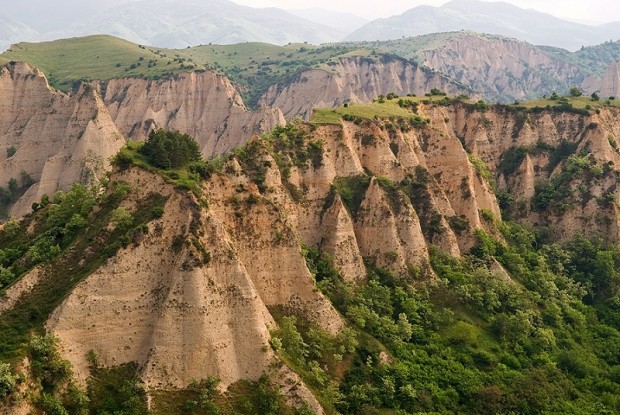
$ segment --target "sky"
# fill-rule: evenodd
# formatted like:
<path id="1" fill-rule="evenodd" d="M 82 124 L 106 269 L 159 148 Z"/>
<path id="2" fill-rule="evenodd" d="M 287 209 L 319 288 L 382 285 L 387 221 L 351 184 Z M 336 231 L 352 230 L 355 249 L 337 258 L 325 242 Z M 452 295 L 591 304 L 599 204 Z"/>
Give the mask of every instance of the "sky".
<path id="1" fill-rule="evenodd" d="M 276 7 L 290 10 L 314 7 L 337 11 L 344 11 L 352 13 L 370 20 L 379 17 L 386 17 L 402 13 L 409 9 L 422 4 L 437 6 L 444 4 L 447 0 L 315 0 L 308 2 L 301 2 L 297 0 L 231 0 L 236 3 L 254 7 Z M 523 8 L 531 8 L 563 18 L 584 22 L 601 23 L 613 21 L 620 21 L 620 0 L 503 0 Z"/>

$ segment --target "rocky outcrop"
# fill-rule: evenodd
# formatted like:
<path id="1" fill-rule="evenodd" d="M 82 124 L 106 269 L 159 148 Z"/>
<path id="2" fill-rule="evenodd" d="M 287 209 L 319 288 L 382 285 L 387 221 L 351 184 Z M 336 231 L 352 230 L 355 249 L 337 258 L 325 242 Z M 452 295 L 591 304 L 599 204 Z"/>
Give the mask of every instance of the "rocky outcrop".
<path id="1" fill-rule="evenodd" d="M 115 176 L 115 180 L 127 181 L 132 184 L 133 196 L 124 205 L 130 210 L 152 191 L 169 196 L 163 217 L 150 225 L 148 237 L 138 245 L 122 250 L 116 257 L 94 273 L 72 293 L 51 318 L 48 324 L 49 329 L 61 339 L 67 356 L 82 379 L 88 375 L 87 351 L 92 349 L 99 353 L 104 364 L 113 365 L 134 361 L 140 364 L 144 380 L 151 387 L 185 387 L 194 379 L 203 379 L 209 374 L 219 377 L 225 386 L 239 379 L 257 379 L 267 368 L 274 354 L 260 350 L 268 345 L 269 335 L 268 330 L 274 323 L 251 278 L 245 265 L 238 256 L 236 246 L 217 217 L 201 211 L 192 198 L 175 191 L 160 178 L 152 174 L 131 170 L 127 174 Z M 194 258 L 195 248 L 190 241 L 193 236 L 195 245 L 208 246 L 209 262 Z M 202 236 L 189 234 L 191 226 L 199 226 Z"/>
<path id="2" fill-rule="evenodd" d="M 144 140 L 153 129 L 179 130 L 196 138 L 205 156 L 211 156 L 228 151 L 246 141 L 251 135 L 268 131 L 277 125 L 285 122 L 279 109 L 262 107 L 253 112 L 247 110 L 238 92 L 226 77 L 207 71 L 183 73 L 167 79 L 153 80 L 126 78 L 101 82 L 98 87 L 114 123 L 125 136 L 132 139 Z"/>
<path id="3" fill-rule="evenodd" d="M 617 141 L 620 136 L 620 128 L 617 122 L 618 108 L 602 108 L 598 114 L 584 115 L 567 112 L 544 111 L 540 112 L 510 111 L 500 105 L 492 111 L 480 112 L 466 106 L 459 106 L 447 113 L 441 111 L 441 116 L 449 114 L 450 129 L 463 141 L 466 149 L 483 160 L 497 182 L 498 189 L 504 192 L 510 203 L 505 212 L 516 220 L 535 227 L 547 226 L 553 237 L 563 240 L 569 239 L 586 228 L 590 235 L 598 235 L 606 241 L 615 243 L 620 239 L 617 205 L 620 195 L 617 188 L 617 173 L 616 166 L 620 165 L 620 154 Z M 551 200 L 540 199 L 537 203 L 534 197 L 547 185 L 560 188 L 562 196 L 556 196 Z"/>
<path id="4" fill-rule="evenodd" d="M 357 238 L 355 234 L 353 221 L 350 214 L 343 203 L 339 195 L 336 195 L 331 206 L 325 211 L 321 222 L 324 228 L 321 233 L 324 235 L 324 239 L 320 242 L 320 247 L 323 252 L 327 252 L 331 254 L 334 260 L 334 264 L 339 270 L 345 281 L 352 282 L 361 280 L 365 274 L 365 268 L 359 246 L 357 244 Z"/>
<path id="5" fill-rule="evenodd" d="M 3 216 L 21 216 L 29 212 L 33 202 L 38 202 L 44 194 L 51 195 L 58 190 L 65 190 L 74 183 L 95 184 L 109 168 L 109 160 L 124 144 L 125 138 L 143 140 L 153 128 L 182 131 L 196 137 L 205 156 L 211 156 L 230 150 L 244 142 L 254 134 L 271 130 L 276 125 L 284 123 L 282 113 L 277 109 L 262 107 L 253 112 L 246 109 L 239 95 L 227 78 L 210 72 L 185 73 L 165 80 L 120 79 L 96 83 L 94 87 L 84 84 L 75 93 L 65 94 L 51 89 L 43 73 L 23 63 L 12 63 L 0 69 L 0 92 L 3 98 L 0 107 L 0 183 L 7 191 L 11 178 L 17 182 L 12 184 L 10 203 Z"/>
<path id="6" fill-rule="evenodd" d="M 564 92 L 573 86 L 579 85 L 585 80 L 585 74 L 579 68 L 559 59 L 551 57 L 542 50 L 530 44 L 516 40 L 501 37 L 473 34 L 459 36 L 437 48 L 419 52 L 419 59 L 421 64 L 446 75 L 483 96 L 488 100 L 503 102 L 536 98 L 553 91 Z"/>
<path id="7" fill-rule="evenodd" d="M 379 95 L 386 95 L 392 92 L 399 95 L 416 94 L 424 94 L 434 88 L 446 91 L 452 95 L 470 92 L 467 88 L 452 81 L 446 77 L 400 59 L 384 57 L 380 61 L 361 57 L 341 58 L 337 64 L 326 69 L 313 69 L 297 75 L 291 80 L 281 81 L 270 87 L 261 99 L 262 104 L 279 108 L 288 119 L 298 115 L 308 118 L 311 114 L 313 108 L 338 106 L 346 102 L 370 102 Z"/>
<path id="8" fill-rule="evenodd" d="M 503 214 L 529 226 L 549 228 L 550 236 L 565 241 L 584 229 L 615 244 L 619 239 L 617 167 L 620 163 L 618 109 L 605 107 L 591 115 L 546 110 L 534 111 L 497 105 L 484 110 L 463 102 L 445 106 L 420 103 L 417 112 L 431 123 L 414 127 L 394 118 L 323 125 L 295 123 L 261 139 L 252 139 L 217 166 L 193 193 L 178 189 L 158 175 L 135 167 L 111 173 L 109 192 L 124 182 L 131 190 L 120 206 L 137 215 L 143 202 L 155 193 L 167 198 L 163 215 L 149 223 L 139 236 L 78 284 L 47 321 L 47 329 L 61 340 L 62 353 L 72 364 L 82 382 L 89 376 L 87 353 L 94 349 L 104 367 L 137 361 L 141 377 L 150 389 L 184 388 L 193 380 L 216 376 L 225 387 L 243 379 L 255 380 L 269 372 L 298 404 L 307 401 L 320 413 L 320 405 L 295 374 L 277 356 L 270 343 L 277 316 L 284 312 L 301 316 L 335 335 L 347 324 L 317 286 L 318 277 L 304 256 L 315 249 L 332 263 L 349 284 L 362 284 L 373 266 L 389 269 L 399 278 L 418 282 L 435 278 L 429 263 L 429 245 L 434 245 L 456 257 L 476 244 L 476 231 L 483 230 L 502 238 L 496 222 Z M 49 268 L 40 267 L 16 283 L 0 306 L 0 313 L 11 309 L 23 294 L 44 280 Z M 557 181 L 569 191 L 549 205 L 536 202 L 541 186 Z M 510 278 L 498 262 L 495 272 Z M 498 199 L 505 205 L 501 212 Z"/>
<path id="9" fill-rule="evenodd" d="M 269 330 L 275 327 L 272 310 L 288 310 L 304 316 L 335 335 L 344 327 L 343 319 L 318 289 L 304 257 L 304 247 L 314 247 L 334 258 L 334 265 L 348 282 L 363 281 L 367 272 L 364 258 L 405 278 L 431 277 L 427 245 L 440 239 L 456 255 L 471 242 L 471 231 L 481 222 L 477 214 L 462 207 L 463 196 L 441 190 L 442 183 L 429 174 L 424 197 L 395 188 L 395 184 L 412 177 L 425 165 L 444 180 L 452 179 L 446 173 L 463 162 L 472 197 L 480 205 L 498 211 L 494 197 L 486 192 L 482 178 L 475 174 L 457 137 L 447 138 L 460 149 L 451 159 L 454 164 L 436 162 L 442 155 L 441 148 L 422 149 L 426 134 L 434 134 L 430 128 L 387 134 L 377 122 L 361 125 L 321 126 L 312 131 L 308 124 L 295 127 L 305 137 L 301 146 L 320 141 L 321 157 L 291 165 L 288 173 L 281 165 L 303 149 L 296 146 L 279 154 L 277 162 L 267 140 L 250 141 L 244 151 L 252 157 L 230 156 L 221 173 L 215 173 L 203 183 L 201 200 L 164 182 L 161 177 L 135 168 L 112 174 L 110 187 L 125 181 L 133 190 L 121 205 L 131 213 L 154 191 L 168 198 L 163 217 L 150 223 L 144 237 L 121 251 L 78 286 L 48 320 L 48 329 L 60 338 L 64 355 L 71 361 L 80 379 L 88 378 L 87 352 L 94 349 L 105 366 L 137 361 L 144 381 L 152 388 L 186 387 L 192 380 L 215 376 L 226 386 L 240 379 L 255 379 L 268 370 L 275 357 L 269 346 Z M 471 222 L 470 230 L 462 233 L 462 244 L 446 220 L 458 212 Z M 345 203 L 333 185 L 345 181 L 358 193 L 359 207 Z M 440 215 L 441 238 L 425 231 L 419 216 Z M 368 142 L 369 131 L 375 131 L 375 141 Z M 402 151 L 390 145 L 397 141 Z"/>
<path id="10" fill-rule="evenodd" d="M 151 388 L 185 387 L 193 380 L 214 376 L 221 379 L 223 388 L 240 379 L 257 379 L 268 370 L 274 356 L 269 345 L 269 331 L 275 324 L 267 307 L 284 307 L 302 312 L 334 333 L 343 325 L 342 321 L 329 302 L 316 289 L 292 230 L 286 230 L 285 212 L 279 212 L 267 203 L 259 203 L 246 213 L 247 221 L 241 221 L 228 202 L 236 187 L 224 176 L 214 178 L 206 188 L 209 208 L 201 208 L 199 202 L 185 192 L 179 192 L 157 175 L 134 169 L 113 176 L 112 183 L 123 182 L 131 184 L 131 197 L 123 202 L 123 207 L 133 212 L 139 202 L 153 192 L 169 197 L 163 218 L 149 224 L 148 235 L 139 243 L 123 250 L 76 288 L 49 320 L 48 329 L 60 338 L 66 355 L 83 381 L 88 375 L 87 351 L 96 350 L 105 366 L 138 361 L 144 381 Z M 275 242 L 271 231 L 279 225 L 286 236 Z M 261 198 L 255 189 L 246 194 Z"/>
<path id="11" fill-rule="evenodd" d="M 600 95 L 600 97 L 605 99 L 609 97 L 620 97 L 620 62 L 611 63 L 601 78 L 592 77 L 586 81 L 588 81 L 585 85 L 586 90 L 594 92 Z"/>
<path id="12" fill-rule="evenodd" d="M 377 266 L 384 268 L 390 268 L 401 274 L 405 274 L 410 267 L 425 265 L 429 259 L 426 244 L 416 212 L 402 194 L 390 195 L 378 184 L 377 179 L 373 177 L 361 204 L 356 223 L 357 233 L 361 253 L 366 257 L 375 258 Z"/>
<path id="13" fill-rule="evenodd" d="M 124 144 L 123 138 L 110 118 L 102 101 L 92 88 L 83 85 L 75 95 L 68 95 L 52 90 L 41 72 L 23 63 L 12 63 L 0 69 L 0 160 L 0 185 L 7 189 L 10 178 L 16 179 L 19 194 L 14 196 L 10 215 L 21 216 L 29 211 L 32 203 L 39 200 L 43 194 L 52 195 L 58 190 L 65 190 L 75 183 L 94 184 L 107 171 L 109 160 Z"/>

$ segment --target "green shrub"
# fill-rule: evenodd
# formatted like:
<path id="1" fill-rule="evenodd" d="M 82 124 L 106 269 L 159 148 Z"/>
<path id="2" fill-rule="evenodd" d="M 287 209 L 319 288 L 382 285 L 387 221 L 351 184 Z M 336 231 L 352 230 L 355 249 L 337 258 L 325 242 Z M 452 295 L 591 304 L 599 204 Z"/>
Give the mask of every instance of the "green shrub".
<path id="1" fill-rule="evenodd" d="M 451 343 L 456 345 L 475 346 L 477 343 L 477 334 L 474 326 L 468 323 L 460 321 L 453 326 L 449 328 L 446 334 L 446 339 Z"/>
<path id="2" fill-rule="evenodd" d="M 44 392 L 40 398 L 37 402 L 37 406 L 42 410 L 44 414 L 49 415 L 71 415 L 63 405 L 60 398 L 51 394 Z"/>
<path id="3" fill-rule="evenodd" d="M 6 187 L 8 188 L 0 187 L 0 219 L 7 217 L 9 208 L 35 183 L 31 176 L 24 171 L 22 171 L 20 175 L 20 182 L 15 178 L 10 178 Z"/>
<path id="4" fill-rule="evenodd" d="M 499 170 L 505 175 L 509 175 L 515 172 L 519 168 L 526 156 L 530 151 L 527 147 L 521 146 L 516 147 L 512 147 L 505 151 L 501 156 L 499 166 Z"/>
<path id="5" fill-rule="evenodd" d="M 562 161 L 567 159 L 570 155 L 574 154 L 578 146 L 578 142 L 572 143 L 567 141 L 563 139 L 557 147 L 552 151 L 550 156 L 548 170 L 551 171 Z"/>
<path id="6" fill-rule="evenodd" d="M 577 87 L 571 87 L 569 91 L 570 96 L 575 97 L 579 97 L 583 95 L 581 88 Z"/>
<path id="7" fill-rule="evenodd" d="M 480 229 L 476 229 L 475 234 L 477 242 L 476 247 L 472 248 L 471 253 L 482 259 L 494 256 L 497 252 L 497 245 L 495 240 L 484 231 Z"/>
<path id="8" fill-rule="evenodd" d="M 430 124 L 430 120 L 416 115 L 417 116 L 414 116 L 409 119 L 409 123 L 412 127 L 417 129 L 421 129 L 425 127 Z"/>
<path id="9" fill-rule="evenodd" d="M 11 367 L 8 363 L 4 363 L 0 362 L 0 401 L 12 393 L 15 389 L 17 381 L 17 377 L 11 372 Z"/>
<path id="10" fill-rule="evenodd" d="M 474 108 L 479 111 L 484 112 L 488 110 L 489 109 L 489 105 L 484 101 L 483 100 L 479 100 L 474 104 Z"/>
<path id="11" fill-rule="evenodd" d="M 158 219 L 164 216 L 165 210 L 163 206 L 156 206 L 151 209 L 151 215 L 153 219 Z"/>
<path id="12" fill-rule="evenodd" d="M 355 214 L 359 209 L 364 197 L 366 191 L 370 183 L 370 177 L 363 175 L 362 176 L 344 177 L 339 177 L 334 180 L 332 184 L 332 191 L 338 194 L 349 211 Z"/>
<path id="13" fill-rule="evenodd" d="M 12 156 L 16 154 L 17 150 L 14 146 L 10 146 L 12 147 L 7 148 L 6 152 L 6 156 L 7 158 L 11 158 Z"/>
<path id="14" fill-rule="evenodd" d="M 95 203 L 95 196 L 93 192 L 80 184 L 74 184 L 66 194 L 61 192 L 55 196 L 54 204 L 49 208 L 48 212 L 47 225 L 51 227 L 64 227 L 76 214 L 85 219 Z"/>
<path id="15" fill-rule="evenodd" d="M 122 148 L 112 159 L 112 164 L 118 166 L 122 170 L 124 170 L 135 164 L 135 160 L 134 155 L 130 150 L 126 148 Z"/>
<path id="16" fill-rule="evenodd" d="M 93 376 L 89 379 L 88 384 L 89 412 L 96 414 L 104 414 L 147 415 L 148 413 L 146 392 L 138 377 L 137 364 L 133 363 L 128 363 L 120 366 L 107 368 L 94 368 Z"/>
<path id="17" fill-rule="evenodd" d="M 38 336 L 36 335 L 31 338 L 29 345 L 29 350 L 31 361 L 31 367 L 35 378 L 43 387 L 44 391 L 53 392 L 61 388 L 67 382 L 71 379 L 72 373 L 70 363 L 62 358 L 58 350 L 59 340 L 52 336 Z"/>
<path id="18" fill-rule="evenodd" d="M 112 211 L 110 222 L 114 227 L 114 228 L 122 231 L 127 230 L 132 224 L 134 220 L 133 216 L 125 207 L 119 207 Z"/>
<path id="19" fill-rule="evenodd" d="M 144 145 L 139 150 L 140 154 L 144 155 L 150 164 L 161 169 L 176 169 L 197 161 L 201 159 L 200 149 L 197 142 L 187 134 L 183 134 L 177 131 L 169 132 L 159 129 L 150 133 Z"/>
<path id="20" fill-rule="evenodd" d="M 482 160 L 472 153 L 468 153 L 468 158 L 474 167 L 478 176 L 488 183 L 491 187 L 495 189 L 496 183 L 486 165 Z"/>

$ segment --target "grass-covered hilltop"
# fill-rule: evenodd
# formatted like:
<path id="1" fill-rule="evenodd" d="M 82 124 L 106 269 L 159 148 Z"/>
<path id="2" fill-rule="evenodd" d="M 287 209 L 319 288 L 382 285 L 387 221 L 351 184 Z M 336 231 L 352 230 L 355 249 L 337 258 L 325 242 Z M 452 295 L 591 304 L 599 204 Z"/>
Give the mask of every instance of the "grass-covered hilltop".
<path id="1" fill-rule="evenodd" d="M 197 144 L 187 134 L 155 130 L 144 143 L 129 141 L 114 158 L 112 171 L 97 189 L 80 186 L 42 198 L 25 218 L 4 223 L 0 233 L 0 409 L 52 414 L 446 414 L 612 414 L 620 412 L 620 228 L 618 220 L 618 99 L 553 95 L 535 102 L 494 105 L 433 90 L 427 96 L 380 96 L 371 104 L 349 103 L 334 109 L 317 109 L 308 123 L 296 119 L 213 159 L 201 160 Z"/>
<path id="2" fill-rule="evenodd" d="M 277 84 L 279 89 L 307 70 L 320 69 L 339 76 L 344 70 L 340 65 L 343 59 L 361 59 L 379 64 L 396 60 L 410 63 L 431 72 L 440 73 L 465 90 L 473 90 L 490 100 L 510 101 L 514 99 L 533 98 L 556 91 L 560 94 L 571 87 L 583 85 L 585 89 L 599 87 L 591 84 L 590 76 L 601 78 L 609 65 L 620 57 L 618 42 L 610 42 L 582 49 L 574 53 L 556 48 L 537 47 L 512 39 L 466 31 L 419 36 L 391 41 L 333 43 L 317 46 L 309 44 L 291 44 L 280 46 L 263 43 L 242 43 L 230 45 L 203 45 L 181 49 L 169 49 L 135 44 L 112 36 L 99 35 L 37 43 L 21 43 L 14 45 L 0 56 L 0 64 L 12 61 L 24 61 L 42 70 L 52 86 L 67 91 L 85 81 L 132 77 L 156 79 L 169 77 L 180 72 L 210 70 L 222 73 L 237 85 L 248 106 L 255 107 L 270 87 Z M 455 50 L 466 45 L 482 50 L 478 62 L 464 62 Z M 493 68 L 499 62 L 485 56 L 504 53 L 518 68 Z M 485 71 L 488 80 L 477 80 L 480 71 Z M 469 71 L 463 70 L 463 65 L 470 67 Z"/>
<path id="3" fill-rule="evenodd" d="M 261 93 L 277 79 L 326 63 L 331 59 L 357 49 L 332 46 L 321 47 L 305 44 L 296 44 L 285 46 L 279 46 L 262 43 L 249 43 L 222 46 L 218 45 L 207 45 L 177 50 L 137 45 L 121 39 L 102 35 L 40 43 L 28 43 L 20 44 L 4 53 L 0 59 L 13 60 L 21 60 L 31 63 L 45 72 L 52 85 L 64 90 L 69 90 L 75 82 L 93 80 L 105 80 L 124 77 L 160 78 L 174 75 L 184 71 L 207 70 L 220 71 L 242 86 L 249 100 L 249 105 L 255 104 Z"/>

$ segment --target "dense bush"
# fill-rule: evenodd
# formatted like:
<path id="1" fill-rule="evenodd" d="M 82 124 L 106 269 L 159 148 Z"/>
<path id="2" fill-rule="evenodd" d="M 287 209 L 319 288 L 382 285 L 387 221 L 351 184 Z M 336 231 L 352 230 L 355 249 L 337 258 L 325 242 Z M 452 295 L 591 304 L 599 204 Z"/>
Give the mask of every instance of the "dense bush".
<path id="1" fill-rule="evenodd" d="M 16 154 L 17 150 L 14 146 L 10 146 L 12 147 L 7 148 L 6 153 L 7 158 L 11 158 L 12 156 Z"/>
<path id="2" fill-rule="evenodd" d="M 6 188 L 0 186 L 0 219 L 6 218 L 8 215 L 8 209 L 35 183 L 31 176 L 24 171 L 22 171 L 19 180 L 15 178 L 10 178 Z M 7 155 L 10 153 L 7 149 Z"/>
<path id="3" fill-rule="evenodd" d="M 49 392 L 53 392 L 57 390 L 66 382 L 70 380 L 72 373 L 69 362 L 63 359 L 57 349 L 58 345 L 58 339 L 50 336 L 33 336 L 30 342 L 29 349 L 32 369 L 35 379 L 40 382 L 44 390 Z"/>
<path id="4" fill-rule="evenodd" d="M 24 272 L 37 264 L 54 258 L 72 241 L 76 234 L 88 224 L 87 218 L 95 203 L 95 197 L 93 192 L 76 183 L 67 193 L 57 192 L 51 203 L 45 195 L 42 199 L 41 206 L 47 206 L 46 216 L 43 227 L 38 235 L 25 237 L 17 221 L 8 221 L 1 239 L 6 241 L 0 249 L 0 289 L 10 284 Z"/>
<path id="5" fill-rule="evenodd" d="M 147 415 L 149 413 L 147 407 L 147 397 L 145 389 L 138 376 L 137 368 L 137 364 L 131 363 L 115 367 L 105 368 L 99 367 L 95 365 L 91 366 L 92 375 L 88 383 L 89 413 L 97 414 Z"/>
<path id="6" fill-rule="evenodd" d="M 10 364 L 5 363 L 0 363 L 0 401 L 6 397 L 14 391 L 17 381 L 17 377 L 12 373 Z"/>
<path id="7" fill-rule="evenodd" d="M 349 336 L 356 339 L 352 346 L 335 353 L 338 364 L 334 366 L 333 351 L 342 340 L 330 336 L 316 337 L 316 328 L 298 318 L 279 318 L 280 328 L 274 335 L 282 352 L 320 396 L 332 379 L 343 379 L 330 395 L 339 397 L 331 403 L 340 413 L 378 413 L 389 408 L 407 413 L 433 412 L 486 414 L 491 413 L 614 413 L 620 410 L 620 370 L 616 370 L 620 356 L 620 328 L 612 310 L 620 310 L 620 301 L 617 297 L 620 251 L 580 237 L 565 245 L 541 243 L 536 235 L 516 225 L 502 224 L 503 242 L 481 231 L 473 255 L 457 259 L 431 249 L 431 262 L 438 279 L 435 285 L 414 287 L 387 270 L 375 268 L 372 260 L 366 261 L 369 270 L 367 283 L 356 285 L 344 283 L 332 265 L 330 257 L 313 248 L 304 249 L 306 260 L 321 289 L 347 319 L 354 330 Z M 507 280 L 492 264 L 501 263 L 513 280 Z"/>
<path id="8" fill-rule="evenodd" d="M 335 178 L 332 184 L 332 196 L 334 192 L 339 195 L 345 205 L 354 215 L 359 209 L 366 191 L 370 183 L 370 177 L 363 175 L 358 176 L 344 177 Z"/>
<path id="9" fill-rule="evenodd" d="M 159 129 L 150 133 L 148 138 L 145 143 L 138 151 L 145 156 L 148 162 L 156 167 L 164 169 L 174 169 L 182 167 L 201 158 L 200 149 L 196 141 L 190 136 L 176 131 L 170 132 Z"/>
<path id="10" fill-rule="evenodd" d="M 532 205 L 535 211 L 549 211 L 559 213 L 565 212 L 575 201 L 575 191 L 573 187 L 574 182 L 578 180 L 594 180 L 600 178 L 605 174 L 605 170 L 588 154 L 577 155 L 573 153 L 566 161 L 563 166 L 561 173 L 553 176 L 548 180 L 540 182 L 535 186 L 535 194 L 532 200 Z M 582 198 L 589 196 L 586 194 L 581 194 Z"/>
<path id="11" fill-rule="evenodd" d="M 575 97 L 579 97 L 583 95 L 581 88 L 577 87 L 571 87 L 569 91 L 570 96 Z"/>

